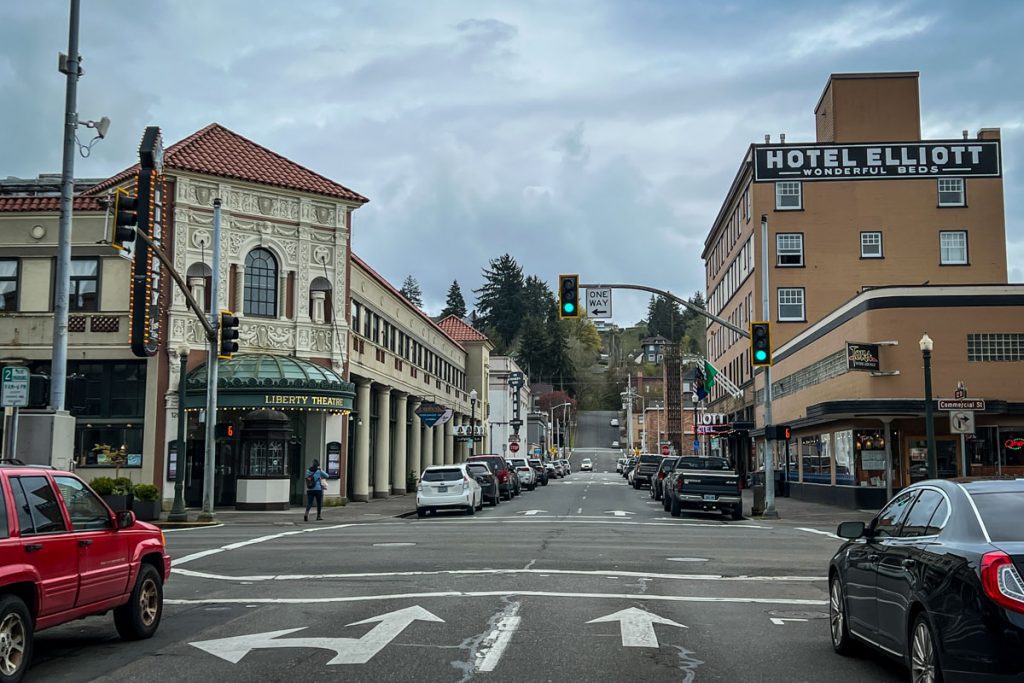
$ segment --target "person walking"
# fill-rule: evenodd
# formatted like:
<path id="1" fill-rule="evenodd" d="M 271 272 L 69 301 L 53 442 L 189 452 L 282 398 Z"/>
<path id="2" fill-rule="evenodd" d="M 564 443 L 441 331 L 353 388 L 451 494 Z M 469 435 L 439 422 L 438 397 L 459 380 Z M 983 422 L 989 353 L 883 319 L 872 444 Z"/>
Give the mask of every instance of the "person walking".
<path id="1" fill-rule="evenodd" d="M 323 495 L 325 488 L 325 482 L 329 477 L 324 471 L 320 469 L 318 460 L 314 459 L 306 474 L 307 505 L 305 510 L 304 521 L 308 521 L 309 512 L 315 500 L 317 513 L 316 520 L 322 520 L 322 509 Z"/>

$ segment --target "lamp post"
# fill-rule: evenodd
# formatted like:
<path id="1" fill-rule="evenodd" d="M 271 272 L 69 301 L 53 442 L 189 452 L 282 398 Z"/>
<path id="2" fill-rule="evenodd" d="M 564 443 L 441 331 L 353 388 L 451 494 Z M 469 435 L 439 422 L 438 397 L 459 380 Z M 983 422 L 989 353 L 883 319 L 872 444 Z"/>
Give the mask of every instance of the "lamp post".
<path id="1" fill-rule="evenodd" d="M 937 462 L 931 378 L 931 354 L 935 342 L 925 333 L 918 343 L 923 357 L 925 402 L 926 436 L 927 440 L 927 472 L 929 480 L 937 477 Z"/>
<path id="2" fill-rule="evenodd" d="M 478 392 L 474 389 L 470 391 L 471 415 L 471 422 L 470 426 L 471 430 L 470 439 L 470 456 L 474 456 L 474 449 L 476 436 L 475 415 L 475 408 L 478 397 Z"/>
<path id="3" fill-rule="evenodd" d="M 554 411 L 560 408 L 571 405 L 571 402 L 566 402 L 550 407 L 549 411 L 552 417 L 552 421 L 555 426 L 555 435 L 564 435 L 566 431 L 564 427 L 565 421 L 565 412 L 563 409 L 563 418 L 562 423 L 563 427 L 559 429 L 559 423 L 554 420 Z M 557 442 L 562 440 L 560 439 L 555 442 L 556 446 L 559 450 L 558 455 L 561 456 L 561 443 Z"/>
<path id="4" fill-rule="evenodd" d="M 188 520 L 183 496 L 183 486 L 185 463 L 185 443 L 186 421 L 185 402 L 186 380 L 186 371 L 190 347 L 183 343 L 176 347 L 180 365 L 178 395 L 178 426 L 177 430 L 174 499 L 172 509 L 168 516 L 168 521 L 175 522 L 183 522 Z"/>

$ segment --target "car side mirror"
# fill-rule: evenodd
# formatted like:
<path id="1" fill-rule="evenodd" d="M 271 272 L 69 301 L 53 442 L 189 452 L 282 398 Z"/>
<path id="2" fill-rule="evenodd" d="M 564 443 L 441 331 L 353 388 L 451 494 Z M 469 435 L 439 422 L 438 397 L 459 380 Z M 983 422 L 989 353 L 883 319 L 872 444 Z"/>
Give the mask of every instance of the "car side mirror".
<path id="1" fill-rule="evenodd" d="M 122 529 L 131 528 L 136 523 L 136 517 L 133 511 L 127 510 L 123 511 L 116 512 L 117 526 L 118 529 Z"/>
<path id="2" fill-rule="evenodd" d="M 858 521 L 849 521 L 840 523 L 837 529 L 836 535 L 842 538 L 852 540 L 865 536 L 866 528 L 864 522 Z"/>

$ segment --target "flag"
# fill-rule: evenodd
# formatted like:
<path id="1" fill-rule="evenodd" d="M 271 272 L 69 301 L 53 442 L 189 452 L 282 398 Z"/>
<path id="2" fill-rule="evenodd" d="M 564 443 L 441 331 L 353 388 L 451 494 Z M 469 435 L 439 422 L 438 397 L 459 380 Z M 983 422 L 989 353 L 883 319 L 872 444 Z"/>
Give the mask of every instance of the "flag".
<path id="1" fill-rule="evenodd" d="M 719 372 L 710 363 L 709 361 L 705 360 L 704 365 L 704 370 L 706 378 L 705 385 L 708 390 L 714 386 L 715 377 Z"/>

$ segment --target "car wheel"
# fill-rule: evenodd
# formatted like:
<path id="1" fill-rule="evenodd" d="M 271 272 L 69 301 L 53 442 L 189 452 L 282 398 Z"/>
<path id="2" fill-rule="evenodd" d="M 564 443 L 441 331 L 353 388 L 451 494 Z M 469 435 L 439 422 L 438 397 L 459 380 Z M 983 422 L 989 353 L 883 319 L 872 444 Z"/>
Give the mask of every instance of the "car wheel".
<path id="1" fill-rule="evenodd" d="M 731 519 L 734 521 L 739 521 L 743 520 L 742 505 L 735 505 L 731 511 Z"/>
<path id="2" fill-rule="evenodd" d="M 941 683 L 943 678 L 930 623 L 925 613 L 917 614 L 913 627 L 910 646 L 910 658 L 911 680 L 915 683 Z"/>
<path id="3" fill-rule="evenodd" d="M 425 517 L 427 512 L 425 508 L 419 507 L 421 508 L 417 508 L 417 514 L 418 518 L 423 518 Z"/>
<path id="4" fill-rule="evenodd" d="M 663 496 L 662 501 L 663 510 L 666 511 L 670 510 L 669 509 L 669 498 L 666 494 L 666 496 Z"/>
<path id="5" fill-rule="evenodd" d="M 33 626 L 30 612 L 22 599 L 14 595 L 8 595 L 0 598 L 0 681 L 13 683 L 22 679 L 30 663 L 33 645 Z"/>
<path id="6" fill-rule="evenodd" d="M 480 498 L 478 501 L 476 508 L 477 511 L 481 511 L 483 508 L 483 499 L 482 494 Z"/>
<path id="7" fill-rule="evenodd" d="M 829 610 L 831 638 L 834 650 L 841 655 L 850 655 L 853 651 L 853 645 L 848 629 L 847 613 L 841 580 L 837 574 L 832 577 L 830 584 Z"/>
<path id="8" fill-rule="evenodd" d="M 544 479 L 541 484 L 543 486 L 547 486 L 548 484 L 548 479 Z"/>
<path id="9" fill-rule="evenodd" d="M 496 493 L 490 500 L 490 504 L 492 507 L 496 507 L 498 505 L 499 501 L 499 497 Z"/>
<path id="10" fill-rule="evenodd" d="M 476 509 L 475 505 L 474 504 L 470 504 L 470 505 L 466 507 L 466 513 L 471 516 L 475 515 Z"/>
<path id="11" fill-rule="evenodd" d="M 150 638 L 156 631 L 162 617 L 163 597 L 162 580 L 156 568 L 151 565 L 142 563 L 135 584 L 128 602 L 114 610 L 114 620 L 117 631 L 124 640 L 138 640 Z"/>
<path id="12" fill-rule="evenodd" d="M 671 516 L 675 517 L 679 517 L 681 514 L 681 507 L 680 503 L 678 499 L 672 499 L 670 503 L 670 512 Z"/>

